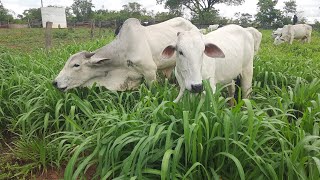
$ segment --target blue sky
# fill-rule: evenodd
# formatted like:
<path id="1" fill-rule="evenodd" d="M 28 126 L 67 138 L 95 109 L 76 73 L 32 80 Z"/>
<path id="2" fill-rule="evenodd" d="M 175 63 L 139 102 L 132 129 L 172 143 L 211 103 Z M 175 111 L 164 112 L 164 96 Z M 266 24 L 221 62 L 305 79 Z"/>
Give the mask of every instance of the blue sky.
<path id="1" fill-rule="evenodd" d="M 102 8 L 112 10 L 118 10 L 122 9 L 122 5 L 126 4 L 129 2 L 137 2 L 141 4 L 148 10 L 154 10 L 155 12 L 160 11 L 166 11 L 162 5 L 157 5 L 155 0 L 92 0 L 93 4 L 95 5 L 95 9 L 100 9 Z M 259 0 L 246 0 L 244 4 L 240 6 L 227 6 L 223 4 L 216 5 L 215 7 L 220 10 L 221 15 L 225 16 L 230 18 L 237 12 L 253 14 L 256 14 L 257 9 L 256 5 Z M 312 21 L 316 18 L 320 21 L 320 0 L 296 0 L 298 7 L 299 15 L 309 18 L 310 21 Z M 13 11 L 17 14 L 21 14 L 25 9 L 31 8 L 40 7 L 41 3 L 40 4 L 41 0 L 1 0 L 5 7 Z M 70 6 L 74 0 L 43 0 L 44 6 L 51 5 Z M 288 0 L 279 0 L 277 8 L 282 9 L 283 5 L 283 2 Z"/>

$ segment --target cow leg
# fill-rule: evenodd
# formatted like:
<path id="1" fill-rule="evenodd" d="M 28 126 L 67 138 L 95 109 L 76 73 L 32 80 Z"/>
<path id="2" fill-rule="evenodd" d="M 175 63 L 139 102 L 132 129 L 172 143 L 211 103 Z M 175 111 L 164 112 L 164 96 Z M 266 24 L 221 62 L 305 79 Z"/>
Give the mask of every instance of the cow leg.
<path id="1" fill-rule="evenodd" d="M 212 78 L 210 78 L 209 81 L 212 91 L 213 95 L 215 93 L 216 89 L 216 83 L 214 79 Z"/>
<path id="2" fill-rule="evenodd" d="M 145 79 L 148 86 L 150 87 L 152 84 L 152 82 L 156 80 L 156 76 L 157 68 L 156 64 L 154 63 L 152 59 L 150 60 L 145 59 L 145 60 L 134 61 L 132 65 L 131 66 L 137 71 L 143 75 Z M 140 62 L 138 63 L 134 64 L 136 63 L 134 62 Z"/>
<path id="3" fill-rule="evenodd" d="M 294 36 L 292 34 L 290 37 L 290 42 L 288 43 L 292 44 L 294 39 Z"/>
<path id="4" fill-rule="evenodd" d="M 172 102 L 176 103 L 181 99 L 184 93 L 185 89 L 185 87 L 180 87 L 180 90 L 178 95 L 174 101 Z"/>
<path id="5" fill-rule="evenodd" d="M 228 88 L 228 92 L 229 96 L 231 99 L 229 100 L 229 104 L 232 108 L 234 106 L 236 99 L 234 99 L 235 91 L 235 82 L 233 79 L 229 86 L 226 88 Z"/>
<path id="6" fill-rule="evenodd" d="M 243 69 L 241 77 L 241 84 L 242 92 L 242 96 L 245 100 L 245 98 L 249 98 L 250 95 L 252 90 L 252 86 L 253 70 L 253 59 L 249 65 L 248 63 L 248 66 Z"/>
<path id="7" fill-rule="evenodd" d="M 151 86 L 154 80 L 155 82 L 156 78 L 156 70 L 151 70 L 143 72 L 143 74 L 145 78 L 146 82 L 149 87 L 151 87 Z"/>
<path id="8" fill-rule="evenodd" d="M 175 72 L 176 78 L 180 87 L 180 89 L 179 93 L 177 97 L 173 102 L 176 103 L 181 99 L 183 95 L 185 90 L 185 86 L 182 79 L 176 69 L 175 68 Z"/>
<path id="9" fill-rule="evenodd" d="M 161 70 L 163 74 L 164 74 L 167 79 L 169 79 L 170 78 L 174 67 L 169 67 Z"/>
<path id="10" fill-rule="evenodd" d="M 311 34 L 312 33 L 308 34 L 307 38 L 307 42 L 310 43 L 311 41 Z"/>

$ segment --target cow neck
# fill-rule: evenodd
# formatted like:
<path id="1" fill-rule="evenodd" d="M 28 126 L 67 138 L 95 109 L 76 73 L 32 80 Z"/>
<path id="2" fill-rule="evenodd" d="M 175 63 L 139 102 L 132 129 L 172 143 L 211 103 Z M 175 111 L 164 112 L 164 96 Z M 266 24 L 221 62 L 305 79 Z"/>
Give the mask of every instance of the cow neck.
<path id="1" fill-rule="evenodd" d="M 107 57 L 105 58 L 115 59 L 116 56 L 119 56 L 119 44 L 118 39 L 115 39 L 115 40 L 106 45 L 95 51 L 96 55 L 96 56 Z"/>

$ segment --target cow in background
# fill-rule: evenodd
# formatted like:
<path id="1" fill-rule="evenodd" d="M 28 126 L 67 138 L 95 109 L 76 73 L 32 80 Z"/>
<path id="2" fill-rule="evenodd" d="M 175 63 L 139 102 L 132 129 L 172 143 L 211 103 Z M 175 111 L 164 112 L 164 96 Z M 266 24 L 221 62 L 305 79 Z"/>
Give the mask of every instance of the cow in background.
<path id="1" fill-rule="evenodd" d="M 281 34 L 282 28 L 278 28 L 275 30 L 273 30 L 272 35 L 271 35 L 273 39 L 274 39 Z"/>
<path id="2" fill-rule="evenodd" d="M 219 28 L 219 24 L 215 24 L 213 25 L 209 25 L 208 30 L 207 28 L 207 32 L 211 32 L 218 29 Z"/>
<path id="3" fill-rule="evenodd" d="M 276 45 L 283 44 L 281 43 L 287 42 L 291 45 L 294 39 L 301 40 L 302 42 L 306 42 L 310 43 L 311 42 L 312 26 L 305 24 L 298 24 L 296 25 L 286 25 L 282 28 L 281 33 L 280 35 L 275 38 L 274 43 Z"/>
<path id="4" fill-rule="evenodd" d="M 260 32 L 256 29 L 252 27 L 249 27 L 245 29 L 250 32 L 254 39 L 254 46 L 255 54 L 257 54 L 260 47 L 261 42 L 262 38 L 262 33 Z"/>

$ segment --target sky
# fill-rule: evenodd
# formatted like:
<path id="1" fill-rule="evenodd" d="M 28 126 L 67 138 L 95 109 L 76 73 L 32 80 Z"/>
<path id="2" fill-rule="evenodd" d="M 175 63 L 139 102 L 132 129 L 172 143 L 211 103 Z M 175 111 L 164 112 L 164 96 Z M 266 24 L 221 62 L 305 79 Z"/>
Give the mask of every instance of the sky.
<path id="1" fill-rule="evenodd" d="M 156 0 L 92 0 L 92 2 L 95 6 L 95 9 L 119 10 L 123 8 L 121 7 L 129 2 L 137 2 L 141 4 L 145 8 L 149 11 L 154 10 L 155 12 L 160 11 L 169 11 L 164 9 L 163 5 L 157 5 Z M 253 14 L 256 14 L 257 10 L 257 5 L 258 0 L 245 0 L 245 3 L 240 6 L 228 6 L 221 4 L 215 5 L 215 8 L 219 10 L 221 15 L 227 17 L 232 18 L 235 13 L 237 12 Z M 320 0 L 296 0 L 298 12 L 300 12 L 299 15 L 307 18 L 311 23 L 316 19 L 320 20 Z M 41 6 L 41 0 L 1 0 L 5 8 L 6 8 L 15 12 L 15 15 L 20 14 L 26 9 L 32 8 L 36 8 Z M 43 6 L 53 5 L 64 6 L 64 7 L 69 6 L 73 3 L 73 0 L 43 0 Z M 287 0 L 278 0 L 277 8 L 282 9 L 284 5 L 283 1 L 289 1 Z"/>

